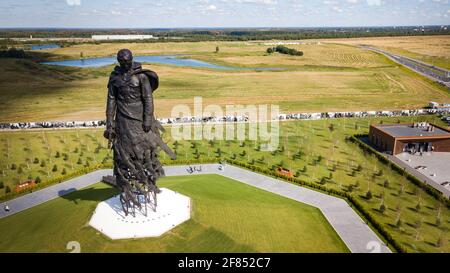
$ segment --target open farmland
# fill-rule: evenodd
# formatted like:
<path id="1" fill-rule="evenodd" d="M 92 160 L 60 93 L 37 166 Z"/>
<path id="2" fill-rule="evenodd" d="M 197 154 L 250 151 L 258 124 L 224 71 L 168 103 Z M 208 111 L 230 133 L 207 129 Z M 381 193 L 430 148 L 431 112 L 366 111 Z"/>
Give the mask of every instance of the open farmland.
<path id="1" fill-rule="evenodd" d="M 138 55 L 153 54 L 188 54 L 191 58 L 234 67 L 265 67 L 282 68 L 282 71 L 220 70 L 149 64 L 145 66 L 158 72 L 161 80 L 160 88 L 155 94 L 158 117 L 170 117 L 172 107 L 179 104 L 193 105 L 193 96 L 202 96 L 205 104 L 217 104 L 221 106 L 228 104 L 279 104 L 282 112 L 349 111 L 355 110 L 388 110 L 425 107 L 429 101 L 450 102 L 450 98 L 448 90 L 398 65 L 375 53 L 366 51 L 353 46 L 311 42 L 305 45 L 292 45 L 293 48 L 304 51 L 304 57 L 296 57 L 280 54 L 268 55 L 265 51 L 269 46 L 262 42 L 200 42 L 198 43 L 170 43 L 84 44 L 57 49 L 45 50 L 48 59 L 58 59 L 79 58 L 81 51 L 84 57 L 105 56 L 113 55 L 121 48 L 128 47 Z M 106 85 L 112 66 L 97 68 L 76 68 L 48 66 L 33 63 L 28 60 L 1 59 L 0 74 L 0 122 L 103 119 L 105 110 Z M 216 45 L 220 47 L 219 53 L 214 53 Z"/>
<path id="2" fill-rule="evenodd" d="M 354 45 L 370 45 L 393 53 L 402 55 L 422 61 L 446 69 L 450 69 L 450 35 L 444 36 L 418 36 L 371 38 L 338 39 L 331 41 L 343 44 Z"/>

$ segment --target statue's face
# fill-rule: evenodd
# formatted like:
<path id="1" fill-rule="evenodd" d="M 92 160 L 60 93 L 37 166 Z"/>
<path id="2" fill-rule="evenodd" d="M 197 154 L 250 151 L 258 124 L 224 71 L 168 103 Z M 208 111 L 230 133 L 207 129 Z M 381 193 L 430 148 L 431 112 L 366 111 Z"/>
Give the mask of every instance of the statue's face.
<path id="1" fill-rule="evenodd" d="M 122 69 L 126 70 L 127 71 L 131 69 L 132 68 L 133 58 L 131 51 L 127 50 L 120 50 L 117 56 L 117 59 Z"/>

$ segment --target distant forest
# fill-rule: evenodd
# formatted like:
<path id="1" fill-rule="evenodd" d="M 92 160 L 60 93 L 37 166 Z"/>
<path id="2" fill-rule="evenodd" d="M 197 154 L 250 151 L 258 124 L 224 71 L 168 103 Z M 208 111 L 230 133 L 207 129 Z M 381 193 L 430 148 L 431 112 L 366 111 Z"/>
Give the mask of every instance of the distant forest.
<path id="1" fill-rule="evenodd" d="M 393 36 L 446 35 L 450 35 L 450 26 L 428 26 L 424 27 L 410 26 L 403 27 L 369 27 L 335 28 L 246 28 L 230 29 L 226 28 L 222 29 L 30 29 L 0 29 L 0 38 L 29 38 L 31 34 L 35 38 L 91 38 L 91 35 L 120 34 L 150 34 L 160 38 L 160 39 L 153 42 L 170 41 L 238 41 L 261 40 L 292 40 L 307 39 L 330 38 L 345 38 L 368 37 Z"/>

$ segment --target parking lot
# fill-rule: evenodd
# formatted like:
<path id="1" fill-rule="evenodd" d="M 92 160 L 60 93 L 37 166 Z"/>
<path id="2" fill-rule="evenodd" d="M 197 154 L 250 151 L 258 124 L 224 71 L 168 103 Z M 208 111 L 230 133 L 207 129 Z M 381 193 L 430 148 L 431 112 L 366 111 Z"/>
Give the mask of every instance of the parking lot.
<path id="1" fill-rule="evenodd" d="M 424 153 L 422 156 L 418 154 L 414 155 L 407 153 L 399 154 L 391 158 L 397 163 L 406 168 L 408 172 L 416 176 L 416 177 L 444 193 L 445 196 L 450 196 L 450 153 L 438 152 L 432 153 Z"/>

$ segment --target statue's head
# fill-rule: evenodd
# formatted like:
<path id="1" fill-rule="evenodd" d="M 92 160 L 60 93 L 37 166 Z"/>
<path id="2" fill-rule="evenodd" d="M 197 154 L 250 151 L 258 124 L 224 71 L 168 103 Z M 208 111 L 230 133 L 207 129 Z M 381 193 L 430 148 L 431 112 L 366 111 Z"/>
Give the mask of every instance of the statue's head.
<path id="1" fill-rule="evenodd" d="M 130 70 L 132 66 L 133 60 L 132 52 L 128 49 L 122 49 L 118 52 L 117 57 L 117 59 L 122 69 L 126 70 Z"/>

